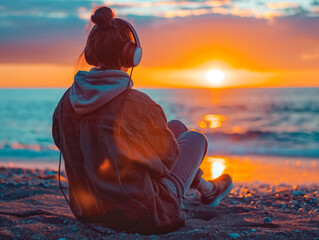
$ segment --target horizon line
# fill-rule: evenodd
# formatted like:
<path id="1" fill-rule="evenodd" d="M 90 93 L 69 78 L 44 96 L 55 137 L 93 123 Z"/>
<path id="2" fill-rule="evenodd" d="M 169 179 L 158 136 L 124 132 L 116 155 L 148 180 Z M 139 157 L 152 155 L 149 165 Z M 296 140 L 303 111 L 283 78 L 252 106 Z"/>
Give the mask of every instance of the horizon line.
<path id="1" fill-rule="evenodd" d="M 319 86 L 286 86 L 288 87 L 280 86 L 248 86 L 238 87 L 234 86 L 226 87 L 199 87 L 201 86 L 195 87 L 171 87 L 167 86 L 169 87 L 133 87 L 136 89 L 206 89 L 213 90 L 232 89 L 302 89 L 315 88 L 319 88 Z M 0 90 L 21 89 L 48 89 L 67 89 L 72 86 L 68 86 L 70 87 L 0 87 Z"/>

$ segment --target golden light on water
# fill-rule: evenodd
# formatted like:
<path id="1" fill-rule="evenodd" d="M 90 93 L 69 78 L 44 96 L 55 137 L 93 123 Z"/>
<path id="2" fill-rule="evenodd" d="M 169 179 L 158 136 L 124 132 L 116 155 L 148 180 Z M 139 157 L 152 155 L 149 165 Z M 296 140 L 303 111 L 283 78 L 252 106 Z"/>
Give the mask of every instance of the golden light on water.
<path id="1" fill-rule="evenodd" d="M 247 156 L 220 156 L 217 155 L 213 156 L 206 156 L 200 167 L 204 171 L 203 178 L 206 179 L 211 180 L 216 178 L 222 174 L 227 173 L 232 177 L 233 181 L 239 183 L 239 182 L 246 183 L 259 182 L 273 184 L 285 183 L 294 185 L 314 183 L 315 184 L 319 184 L 319 174 L 318 176 L 319 167 L 317 159 L 310 160 L 308 159 L 295 159 L 283 157 Z"/>
<path id="2" fill-rule="evenodd" d="M 226 162 L 224 158 L 222 158 L 208 157 L 207 162 L 208 160 L 211 164 L 211 178 L 214 179 L 219 177 L 223 173 L 226 168 Z"/>
<path id="3" fill-rule="evenodd" d="M 201 121 L 197 124 L 202 128 L 206 128 L 208 126 L 209 128 L 214 129 L 220 127 L 222 125 L 222 121 L 226 120 L 224 119 L 226 118 L 222 115 L 212 114 L 207 114 L 203 117 L 203 121 Z"/>
<path id="4" fill-rule="evenodd" d="M 233 128 L 232 126 L 232 133 L 244 133 L 245 131 L 242 127 L 238 126 L 234 126 Z"/>
<path id="5" fill-rule="evenodd" d="M 202 128 L 206 128 L 207 127 L 207 123 L 203 121 L 201 121 L 197 124 Z"/>

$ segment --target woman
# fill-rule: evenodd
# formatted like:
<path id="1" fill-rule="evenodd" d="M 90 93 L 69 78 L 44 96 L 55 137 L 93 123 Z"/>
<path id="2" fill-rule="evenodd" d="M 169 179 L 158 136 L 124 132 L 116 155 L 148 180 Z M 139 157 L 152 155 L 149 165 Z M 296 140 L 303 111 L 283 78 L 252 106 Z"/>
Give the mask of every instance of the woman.
<path id="1" fill-rule="evenodd" d="M 149 234 L 169 232 L 183 225 L 184 221 L 181 217 L 181 199 L 190 187 L 197 188 L 201 194 L 202 203 L 216 206 L 219 202 L 232 188 L 232 181 L 228 175 L 224 175 L 210 182 L 200 178 L 203 172 L 198 168 L 207 151 L 207 138 L 197 131 L 189 131 L 181 121 L 173 120 L 168 123 L 161 107 L 145 94 L 132 88 L 131 78 L 126 72 L 128 67 L 134 67 L 140 62 L 141 54 L 138 38 L 132 26 L 123 20 L 115 18 L 110 7 L 99 7 L 90 18 L 94 25 L 88 37 L 85 49 L 83 53 L 87 64 L 95 66 L 89 72 L 79 71 L 75 76 L 73 85 L 67 90 L 57 106 L 53 116 L 53 138 L 64 157 L 69 186 L 70 207 L 75 216 L 82 222 L 102 224 L 111 228 Z M 135 43 L 131 38 L 133 34 Z"/>

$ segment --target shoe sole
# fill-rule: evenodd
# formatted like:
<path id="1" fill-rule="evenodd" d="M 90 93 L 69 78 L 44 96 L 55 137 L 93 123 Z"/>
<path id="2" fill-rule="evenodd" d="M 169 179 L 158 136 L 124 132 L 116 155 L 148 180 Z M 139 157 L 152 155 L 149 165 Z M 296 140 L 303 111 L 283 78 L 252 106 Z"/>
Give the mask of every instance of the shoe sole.
<path id="1" fill-rule="evenodd" d="M 221 200 L 228 194 L 229 194 L 233 187 L 233 183 L 231 183 L 231 184 L 223 193 L 219 195 L 213 203 L 207 205 L 214 207 L 218 206 Z"/>

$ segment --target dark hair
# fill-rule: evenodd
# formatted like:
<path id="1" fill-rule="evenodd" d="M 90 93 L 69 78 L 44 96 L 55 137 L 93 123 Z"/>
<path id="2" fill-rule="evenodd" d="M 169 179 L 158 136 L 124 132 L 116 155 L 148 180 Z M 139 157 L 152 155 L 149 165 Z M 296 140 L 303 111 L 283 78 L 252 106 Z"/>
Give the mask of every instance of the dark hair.
<path id="1" fill-rule="evenodd" d="M 120 69 L 120 60 L 122 51 L 124 46 L 131 39 L 131 33 L 128 27 L 122 24 L 122 22 L 118 21 L 114 18 L 114 14 L 110 8 L 104 6 L 102 7 L 98 7 L 94 9 L 94 13 L 91 17 L 91 22 L 95 24 L 91 30 L 87 40 L 85 49 L 83 53 L 86 61 L 89 65 L 116 69 Z"/>

